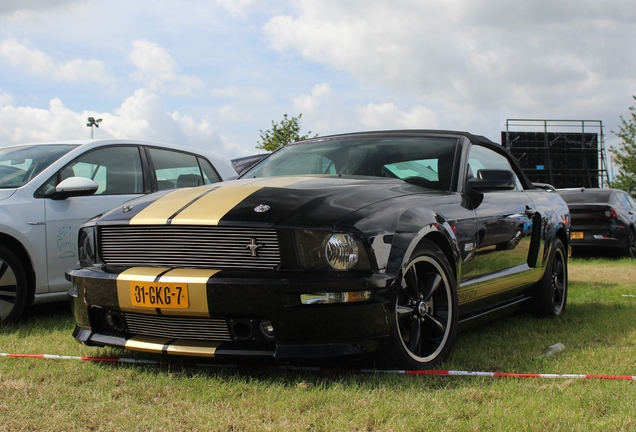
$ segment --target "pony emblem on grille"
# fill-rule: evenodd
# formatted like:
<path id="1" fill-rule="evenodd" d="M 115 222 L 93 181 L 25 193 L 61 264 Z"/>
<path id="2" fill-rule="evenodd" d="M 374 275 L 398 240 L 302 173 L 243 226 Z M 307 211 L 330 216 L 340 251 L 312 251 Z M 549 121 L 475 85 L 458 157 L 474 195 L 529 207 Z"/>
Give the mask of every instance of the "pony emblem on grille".
<path id="1" fill-rule="evenodd" d="M 245 249 L 249 249 L 250 253 L 250 256 L 254 257 L 258 256 L 257 254 L 257 250 L 263 246 L 259 244 L 258 244 L 256 238 L 251 238 L 249 244 L 247 245 Z"/>

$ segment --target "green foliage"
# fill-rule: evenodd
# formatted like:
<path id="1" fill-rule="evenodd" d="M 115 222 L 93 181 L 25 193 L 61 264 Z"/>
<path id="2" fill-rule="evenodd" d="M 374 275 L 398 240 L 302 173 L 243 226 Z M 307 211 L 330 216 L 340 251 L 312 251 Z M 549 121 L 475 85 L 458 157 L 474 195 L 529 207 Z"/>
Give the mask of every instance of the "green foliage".
<path id="1" fill-rule="evenodd" d="M 610 182 L 610 187 L 621 189 L 628 192 L 636 197 L 636 106 L 629 107 L 630 115 L 626 120 L 622 115 L 618 133 L 613 131 L 611 132 L 622 140 L 619 149 L 614 148 L 610 149 L 614 156 L 614 162 L 619 166 L 619 171 L 614 180 Z M 636 96 L 632 96 L 635 101 Z"/>
<path id="2" fill-rule="evenodd" d="M 265 131 L 260 130 L 260 134 L 261 140 L 255 148 L 270 151 L 274 151 L 290 143 L 302 140 L 309 138 L 310 132 L 304 135 L 300 135 L 302 113 L 295 117 L 288 118 L 288 114 L 284 114 L 283 119 L 280 123 L 272 122 L 272 129 Z M 314 137 L 318 136 L 317 133 Z"/>

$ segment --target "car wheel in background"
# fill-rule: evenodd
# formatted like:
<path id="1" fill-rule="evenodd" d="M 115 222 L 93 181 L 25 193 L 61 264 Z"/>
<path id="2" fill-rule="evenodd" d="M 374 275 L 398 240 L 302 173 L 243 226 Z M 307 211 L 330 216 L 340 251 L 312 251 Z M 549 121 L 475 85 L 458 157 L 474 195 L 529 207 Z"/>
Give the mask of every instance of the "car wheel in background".
<path id="1" fill-rule="evenodd" d="M 563 314 L 566 307 L 568 283 L 567 260 L 567 254 L 564 246 L 561 240 L 555 237 L 543 277 L 536 287 L 536 295 L 534 303 L 534 310 L 536 315 L 541 316 L 549 316 L 553 317 Z"/>
<path id="2" fill-rule="evenodd" d="M 0 323 L 5 323 L 13 321 L 20 317 L 24 310 L 26 305 L 27 295 L 27 283 L 24 270 L 19 260 L 10 250 L 3 246 L 0 246 Z"/>
<path id="3" fill-rule="evenodd" d="M 457 300 L 456 285 L 448 260 L 439 248 L 433 243 L 425 240 L 415 251 L 411 260 L 404 270 L 404 276 L 395 298 L 393 323 L 390 334 L 390 348 L 385 351 L 383 360 L 386 366 L 404 369 L 422 369 L 432 367 L 446 358 L 454 341 L 457 328 Z"/>
<path id="4" fill-rule="evenodd" d="M 625 256 L 629 258 L 635 258 L 636 256 L 636 235 L 634 229 L 635 228 L 630 228 L 629 231 L 627 242 L 627 246 L 625 250 Z"/>

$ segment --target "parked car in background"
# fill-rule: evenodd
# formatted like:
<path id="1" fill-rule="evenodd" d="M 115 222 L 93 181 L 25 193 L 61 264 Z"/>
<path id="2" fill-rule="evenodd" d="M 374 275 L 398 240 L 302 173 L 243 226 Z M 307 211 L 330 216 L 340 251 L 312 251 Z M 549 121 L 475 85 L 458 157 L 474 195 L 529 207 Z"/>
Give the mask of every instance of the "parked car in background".
<path id="1" fill-rule="evenodd" d="M 236 173 L 228 160 L 212 155 L 173 145 L 150 142 L 125 140 L 91 140 L 87 141 L 22 145 L 0 148 L 0 323 L 17 319 L 29 304 L 66 300 L 66 293 L 71 286 L 64 278 L 64 271 L 78 262 L 77 238 L 79 227 L 88 219 L 130 199 L 161 190 L 209 184 L 236 177 Z"/>
<path id="2" fill-rule="evenodd" d="M 132 201 L 86 223 L 79 233 L 80 265 L 66 272 L 74 287 L 69 293 L 76 322 L 74 337 L 86 345 L 111 346 L 157 353 L 225 358 L 259 356 L 280 359 L 352 357 L 375 355 L 382 367 L 427 368 L 447 357 L 458 329 L 524 307 L 542 316 L 556 316 L 565 312 L 567 293 L 569 211 L 560 195 L 532 187 L 516 160 L 502 147 L 480 136 L 459 132 L 427 131 L 391 131 L 348 134 L 317 138 L 285 146 L 267 157 L 236 181 L 188 190 L 166 192 Z"/>
<path id="3" fill-rule="evenodd" d="M 622 190 L 609 188 L 577 188 L 575 189 L 558 189 L 557 191 L 567 203 L 571 214 L 571 245 L 574 251 L 601 251 L 618 254 L 632 258 L 636 257 L 636 203 L 630 195 Z"/>
<path id="4" fill-rule="evenodd" d="M 270 154 L 268 153 L 262 153 L 264 154 L 259 154 L 247 156 L 236 158 L 231 160 L 233 166 L 239 174 L 239 175 L 244 173 L 263 159 Z"/>

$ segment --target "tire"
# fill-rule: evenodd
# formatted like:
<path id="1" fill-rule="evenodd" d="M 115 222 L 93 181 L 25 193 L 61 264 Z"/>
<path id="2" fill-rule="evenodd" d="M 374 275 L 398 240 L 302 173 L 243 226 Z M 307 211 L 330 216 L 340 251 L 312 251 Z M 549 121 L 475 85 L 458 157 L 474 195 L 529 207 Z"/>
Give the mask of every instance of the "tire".
<path id="1" fill-rule="evenodd" d="M 456 283 L 450 266 L 446 257 L 434 243 L 424 240 L 416 249 L 411 260 L 405 268 L 403 274 L 404 275 L 392 302 L 392 320 L 389 347 L 383 354 L 382 362 L 383 366 L 402 369 L 424 369 L 429 368 L 443 361 L 448 355 L 455 338 L 457 327 L 458 306 Z"/>
<path id="2" fill-rule="evenodd" d="M 632 259 L 636 257 L 636 235 L 633 227 L 630 227 L 628 236 L 627 241 L 627 247 L 626 245 L 624 256 L 625 256 Z"/>
<path id="3" fill-rule="evenodd" d="M 535 306 L 534 311 L 536 315 L 544 317 L 555 317 L 564 313 L 566 308 L 568 285 L 568 255 L 562 242 L 559 238 L 555 238 L 553 242 L 548 261 L 543 278 L 536 286 L 535 301 Z"/>
<path id="4" fill-rule="evenodd" d="M 14 321 L 20 317 L 24 311 L 27 301 L 27 282 L 24 270 L 19 260 L 10 250 L 3 246 L 0 246 L 0 323 L 2 324 Z"/>

